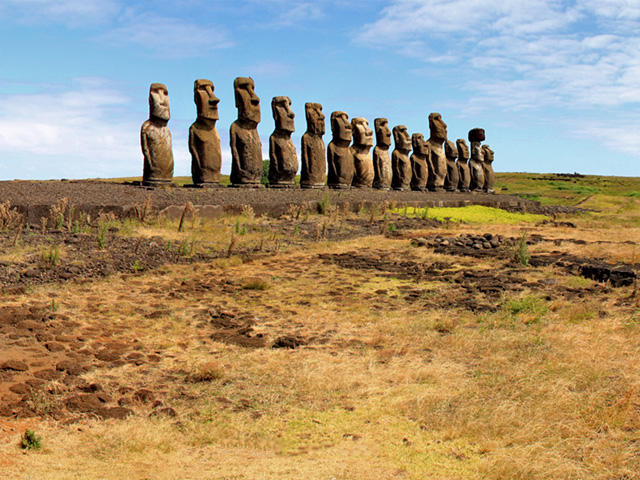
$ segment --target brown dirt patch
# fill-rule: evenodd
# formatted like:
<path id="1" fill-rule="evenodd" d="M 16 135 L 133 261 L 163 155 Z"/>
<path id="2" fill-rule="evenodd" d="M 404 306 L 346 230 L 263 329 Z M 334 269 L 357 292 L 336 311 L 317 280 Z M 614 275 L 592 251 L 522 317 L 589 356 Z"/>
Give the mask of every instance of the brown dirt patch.
<path id="1" fill-rule="evenodd" d="M 117 229 L 112 229 L 106 236 L 104 246 L 100 248 L 97 235 L 91 234 L 76 234 L 55 230 L 25 229 L 19 233 L 19 248 L 37 252 L 24 256 L 16 261 L 0 261 L 0 291 L 11 293 L 23 291 L 25 286 L 52 283 L 58 283 L 74 280 L 84 280 L 103 277 L 116 273 L 140 273 L 166 264 L 177 263 L 190 263 L 215 258 L 216 254 L 196 254 L 187 257 L 180 254 L 181 248 L 180 242 L 170 243 L 160 237 L 144 238 L 134 238 L 118 235 Z M 0 251 L 11 253 L 15 247 L 16 232 L 0 232 Z M 60 252 L 59 258 L 54 264 L 46 258 L 53 248 Z"/>

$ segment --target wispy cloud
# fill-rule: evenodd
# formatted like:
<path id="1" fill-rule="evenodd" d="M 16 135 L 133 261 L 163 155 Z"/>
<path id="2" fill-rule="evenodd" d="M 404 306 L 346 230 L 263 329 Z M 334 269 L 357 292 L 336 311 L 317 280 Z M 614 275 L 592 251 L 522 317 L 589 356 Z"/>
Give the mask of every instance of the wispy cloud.
<path id="1" fill-rule="evenodd" d="M 599 124 L 588 123 L 574 120 L 569 127 L 569 131 L 577 138 L 586 139 L 600 143 L 604 145 L 612 151 L 617 152 L 626 156 L 637 157 L 640 151 L 640 137 L 638 133 L 640 130 L 640 122 L 636 119 L 625 119 L 624 121 L 613 124 L 603 122 Z M 634 162 L 638 162 L 635 158 L 629 161 Z"/>
<path id="2" fill-rule="evenodd" d="M 479 94 L 475 104 L 484 101 L 487 106 L 498 104 L 516 110 L 552 105 L 588 107 L 609 106 L 613 107 L 640 101 L 640 59 L 637 54 L 640 47 L 640 7 L 626 0 L 575 0 L 571 2 L 559 2 L 555 0 L 521 0 L 517 2 L 490 3 L 482 0 L 397 0 L 381 11 L 381 17 L 375 22 L 364 26 L 354 38 L 358 43 L 382 48 L 389 47 L 424 60 L 428 64 L 439 64 L 444 59 L 457 58 L 461 71 L 473 72 L 464 87 Z M 447 37 L 446 48 L 438 40 Z"/>
<path id="3" fill-rule="evenodd" d="M 121 7 L 120 1 L 115 0 L 3 0 L 0 10 L 0 15 L 6 14 L 16 18 L 21 22 L 29 24 L 54 21 L 73 27 L 83 27 L 107 21 L 117 14 Z"/>
<path id="4" fill-rule="evenodd" d="M 108 85 L 102 78 L 77 78 L 70 87 L 51 88 L 34 94 L 3 95 L 0 102 L 0 148 L 5 154 L 5 158 L 10 160 L 13 154 L 17 159 L 31 154 L 35 161 L 27 165 L 17 165 L 9 160 L 3 174 L 19 178 L 23 175 L 19 170 L 25 168 L 36 171 L 36 179 L 44 172 L 56 171 L 45 175 L 57 177 L 72 177 L 90 172 L 108 175 L 110 171 L 132 171 L 131 162 L 141 165 L 141 157 L 138 134 L 141 122 L 129 113 L 131 99 Z M 59 164 L 67 165 L 67 171 L 57 171 Z"/>
<path id="5" fill-rule="evenodd" d="M 279 16 L 276 22 L 277 25 L 289 27 L 290 26 L 298 26 L 311 20 L 317 20 L 325 17 L 325 13 L 319 3 L 315 2 L 301 2 L 285 6 L 284 11 Z"/>
<path id="6" fill-rule="evenodd" d="M 120 25 L 101 36 L 100 40 L 109 44 L 117 46 L 135 46 L 141 50 L 161 57 L 192 57 L 205 56 L 213 50 L 228 48 L 234 45 L 225 29 L 204 26 L 175 18 L 156 16 L 152 14 L 133 14 L 129 13 L 118 21 Z"/>

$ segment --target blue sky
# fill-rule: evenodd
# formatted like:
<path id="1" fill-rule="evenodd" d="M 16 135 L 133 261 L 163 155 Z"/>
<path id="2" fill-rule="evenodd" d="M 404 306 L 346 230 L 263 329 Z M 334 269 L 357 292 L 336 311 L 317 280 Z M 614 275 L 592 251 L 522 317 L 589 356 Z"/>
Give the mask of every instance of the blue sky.
<path id="1" fill-rule="evenodd" d="M 218 127 L 223 147 L 223 174 L 231 168 L 227 130 L 236 117 L 232 80 L 238 76 L 253 76 L 262 107 L 262 121 L 258 127 L 267 159 L 268 138 L 274 127 L 270 106 L 272 96 L 289 95 L 296 118 L 295 145 L 305 131 L 304 102 L 321 102 L 327 119 L 333 110 L 344 110 L 351 117 L 387 117 L 391 126 L 401 124 L 428 137 L 428 114 L 439 111 L 448 125 L 449 139 L 465 138 L 472 127 L 483 127 L 496 158 L 494 166 L 497 171 L 562 172 L 640 176 L 640 3 L 636 0 L 355 0 L 152 0 L 0 0 L 0 179 L 35 179 L 140 176 L 143 169 L 138 130 L 148 115 L 148 87 L 153 82 L 165 83 L 170 91 L 175 175 L 190 175 L 187 132 L 195 117 L 192 82 L 198 78 L 210 78 L 220 99 Z M 330 142 L 329 126 L 324 142 Z"/>

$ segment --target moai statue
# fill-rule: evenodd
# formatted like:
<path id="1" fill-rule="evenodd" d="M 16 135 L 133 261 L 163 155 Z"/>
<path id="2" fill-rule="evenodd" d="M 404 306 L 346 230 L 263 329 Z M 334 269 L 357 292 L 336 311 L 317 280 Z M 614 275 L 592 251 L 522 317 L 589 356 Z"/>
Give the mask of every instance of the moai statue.
<path id="1" fill-rule="evenodd" d="M 442 191 L 444 188 L 444 184 L 447 171 L 447 161 L 442 144 L 447 140 L 447 126 L 442 119 L 440 113 L 431 113 L 429 116 L 429 121 L 430 137 L 428 143 L 430 148 L 429 163 L 429 178 L 427 186 L 432 191 Z"/>
<path id="2" fill-rule="evenodd" d="M 352 183 L 352 187 L 357 188 L 371 188 L 374 178 L 374 169 L 373 162 L 370 150 L 373 145 L 373 132 L 370 128 L 367 120 L 362 117 L 357 117 L 352 119 L 352 124 L 353 142 L 351 148 L 354 160 L 354 177 Z"/>
<path id="3" fill-rule="evenodd" d="M 458 149 L 458 158 L 457 162 L 459 177 L 458 189 L 462 192 L 469 192 L 470 181 L 471 181 L 469 165 L 468 166 L 469 154 L 469 150 L 465 140 L 461 138 L 456 141 L 457 151 Z"/>
<path id="4" fill-rule="evenodd" d="M 332 140 L 329 144 L 327 149 L 328 175 L 327 183 L 330 188 L 339 189 L 347 189 L 351 187 L 354 175 L 354 161 L 353 154 L 349 146 L 352 139 L 352 127 L 347 114 L 341 111 L 336 111 L 331 114 L 331 120 Z"/>
<path id="5" fill-rule="evenodd" d="M 295 115 L 290 107 L 291 101 L 289 97 L 283 96 L 277 96 L 272 99 L 272 110 L 275 123 L 275 129 L 270 137 L 269 150 L 269 156 L 270 160 L 268 177 L 270 188 L 290 188 L 294 187 L 294 179 L 298 169 L 298 160 L 295 148 L 290 135 L 295 131 L 294 124 Z"/>
<path id="6" fill-rule="evenodd" d="M 407 131 L 407 127 L 403 125 L 393 127 L 393 132 L 395 147 L 392 153 L 392 169 L 393 173 L 392 182 L 392 188 L 395 190 L 409 190 L 412 176 L 412 168 L 409 154 L 411 151 L 411 138 Z"/>
<path id="7" fill-rule="evenodd" d="M 451 140 L 446 140 L 444 148 L 447 164 L 447 173 L 444 186 L 445 190 L 449 192 L 454 192 L 457 190 L 459 182 L 459 176 L 458 167 L 456 164 L 456 160 L 458 156 L 458 151 L 456 146 Z"/>
<path id="8" fill-rule="evenodd" d="M 318 188 L 324 187 L 326 171 L 326 157 L 325 146 L 322 137 L 325 133 L 325 117 L 322 111 L 322 106 L 317 103 L 305 103 L 305 109 L 307 125 L 307 130 L 302 137 L 301 144 L 301 158 L 302 162 L 300 186 L 307 189 Z"/>
<path id="9" fill-rule="evenodd" d="M 411 190 L 420 191 L 426 190 L 427 183 L 429 176 L 428 159 L 430 151 L 429 150 L 429 144 L 425 142 L 423 134 L 419 133 L 414 133 L 411 138 L 412 146 L 413 151 L 410 158 L 412 167 Z"/>
<path id="10" fill-rule="evenodd" d="M 483 129 L 479 128 L 470 129 L 468 136 L 471 146 L 471 158 L 469 162 L 469 165 L 471 177 L 470 188 L 471 191 L 481 191 L 484 187 L 485 180 L 484 175 L 484 169 L 483 165 L 484 159 L 484 151 L 483 153 L 481 142 L 485 140 L 485 133 Z"/>
<path id="11" fill-rule="evenodd" d="M 483 164 L 485 181 L 484 184 L 484 188 L 483 188 L 486 193 L 495 193 L 494 189 L 495 179 L 495 174 L 493 169 L 492 164 L 494 160 L 494 153 L 488 144 L 482 146 L 484 160 Z"/>
<path id="12" fill-rule="evenodd" d="M 150 111 L 149 119 L 142 124 L 141 131 L 141 146 L 144 159 L 142 184 L 146 186 L 156 186 L 171 183 L 173 175 L 174 162 L 172 150 L 171 134 L 167 125 L 170 118 L 170 108 L 167 88 L 164 84 L 154 83 L 150 85 L 149 100 Z"/>
<path id="13" fill-rule="evenodd" d="M 239 77 L 234 80 L 235 102 L 238 112 L 238 119 L 231 124 L 230 131 L 230 143 L 232 158 L 232 162 L 230 180 L 233 187 L 260 187 L 262 171 L 262 144 L 256 127 L 261 120 L 260 101 L 254 90 L 255 86 L 253 78 Z"/>
<path id="14" fill-rule="evenodd" d="M 373 151 L 374 179 L 373 188 L 381 190 L 390 190 L 392 181 L 392 168 L 391 159 L 389 153 L 389 149 L 391 145 L 391 132 L 388 125 L 388 120 L 385 118 L 375 118 L 374 123 L 376 138 L 376 145 Z"/>
<path id="15" fill-rule="evenodd" d="M 219 118 L 218 113 L 219 98 L 214 94 L 214 85 L 210 80 L 199 79 L 194 82 L 194 100 L 197 107 L 197 119 L 191 126 L 189 130 L 189 149 L 192 159 L 191 167 L 193 184 L 197 186 L 220 187 L 220 175 L 222 162 L 220 137 L 216 128 L 216 123 Z"/>

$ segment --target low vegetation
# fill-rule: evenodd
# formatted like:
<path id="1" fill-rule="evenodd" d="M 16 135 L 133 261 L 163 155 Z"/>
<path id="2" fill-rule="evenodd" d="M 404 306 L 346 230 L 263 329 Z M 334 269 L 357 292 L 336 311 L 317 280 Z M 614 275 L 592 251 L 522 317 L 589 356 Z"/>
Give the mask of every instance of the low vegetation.
<path id="1" fill-rule="evenodd" d="M 351 214 L 326 203 L 323 215 L 293 210 L 279 219 L 256 216 L 252 210 L 211 221 L 185 215 L 177 222 L 145 215 L 145 221 L 106 219 L 83 225 L 96 258 L 110 258 L 116 245 L 128 245 L 123 268 L 110 274 L 32 285 L 22 291 L 4 290 L 2 308 L 29 308 L 53 328 L 72 328 L 71 333 L 40 333 L 52 350 L 24 360 L 29 365 L 72 352 L 78 365 L 95 353 L 91 368 L 46 381 L 26 396 L 30 407 L 18 418 L 0 417 L 0 474 L 5 478 L 133 478 L 424 479 L 634 479 L 640 470 L 640 375 L 636 366 L 640 331 L 640 294 L 637 283 L 618 288 L 585 277 L 565 266 L 569 257 L 624 265 L 637 271 L 640 203 L 638 182 L 603 177 L 585 183 L 502 173 L 498 184 L 509 193 L 555 195 L 542 203 L 574 205 L 580 195 L 594 195 L 580 205 L 606 205 L 605 209 L 539 216 L 478 207 L 455 209 L 381 209 Z M 61 253 L 19 241 L 12 247 L 14 232 L 5 231 L 7 264 L 33 259 L 47 265 L 47 272 L 82 264 L 70 242 Z M 465 254 L 412 246 L 410 239 L 487 233 L 510 240 L 507 247 Z M 65 409 L 77 383 L 85 394 L 99 394 L 104 405 L 130 409 L 133 415 L 122 421 Z M 22 339 L 1 338 L 0 349 L 35 348 L 32 333 Z M 148 266 L 143 253 L 152 245 L 168 255 L 164 266 Z M 30 373 L 0 359 L 0 379 Z M 34 232 L 51 246 L 52 226 Z M 564 255 L 565 263 L 534 263 L 551 255 Z M 5 388 L 0 399 L 22 396 Z M 561 190 L 553 182 L 578 186 Z"/>

